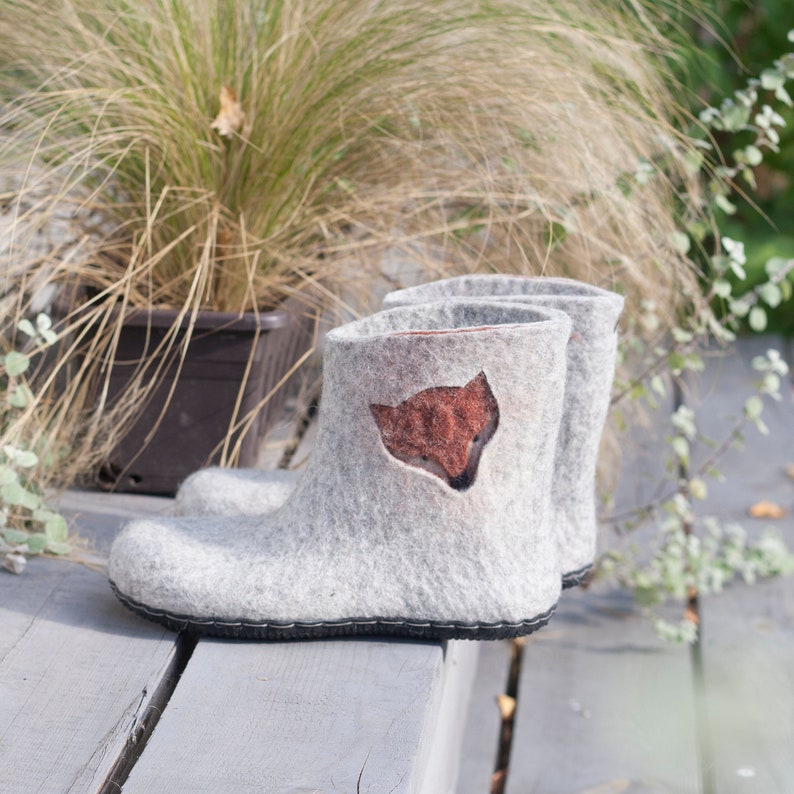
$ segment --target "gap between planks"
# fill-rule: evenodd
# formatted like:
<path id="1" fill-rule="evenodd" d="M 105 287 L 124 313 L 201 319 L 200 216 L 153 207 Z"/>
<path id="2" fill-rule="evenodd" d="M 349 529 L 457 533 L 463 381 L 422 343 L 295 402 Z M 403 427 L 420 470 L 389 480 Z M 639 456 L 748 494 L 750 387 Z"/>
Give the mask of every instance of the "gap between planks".
<path id="1" fill-rule="evenodd" d="M 99 790 L 99 794 L 117 794 L 122 791 L 131 771 L 145 749 L 146 745 L 164 712 L 175 690 L 180 678 L 191 658 L 197 643 L 196 638 L 181 634 L 177 637 L 175 653 L 151 697 L 146 689 L 142 694 L 138 709 L 133 716 L 130 732 L 122 752 L 109 774 L 106 781 Z"/>

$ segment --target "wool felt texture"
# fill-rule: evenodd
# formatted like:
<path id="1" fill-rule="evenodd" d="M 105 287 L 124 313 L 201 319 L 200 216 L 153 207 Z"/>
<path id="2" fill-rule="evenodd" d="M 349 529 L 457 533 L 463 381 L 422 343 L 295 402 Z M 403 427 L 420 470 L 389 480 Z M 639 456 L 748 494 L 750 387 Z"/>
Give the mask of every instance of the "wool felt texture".
<path id="1" fill-rule="evenodd" d="M 497 275 L 471 275 L 437 281 L 388 293 L 383 300 L 385 308 L 452 297 L 463 297 L 532 304 L 562 310 L 572 318 L 573 327 L 568 349 L 568 370 L 563 420 L 558 445 L 553 492 L 555 530 L 558 540 L 564 587 L 572 587 L 582 582 L 591 568 L 596 553 L 597 533 L 595 478 L 599 443 L 606 418 L 614 375 L 617 344 L 616 325 L 625 302 L 620 295 L 572 279 Z M 176 502 L 180 514 L 214 515 L 233 514 L 255 515 L 266 512 L 282 503 L 298 479 L 298 473 L 240 470 L 218 475 L 216 469 L 207 469 L 192 476 L 181 488 Z"/>
<path id="2" fill-rule="evenodd" d="M 370 633 L 439 638 L 493 639 L 530 633 L 550 619 L 560 593 L 560 569 L 549 519 L 555 450 L 562 412 L 570 318 L 549 308 L 505 306 L 491 302 L 447 300 L 388 310 L 331 331 L 326 338 L 323 393 L 314 453 L 294 492 L 280 508 L 263 516 L 155 518 L 134 521 L 124 527 L 112 546 L 108 572 L 113 590 L 130 609 L 168 626 L 212 635 L 256 639 L 280 639 Z M 482 449 L 474 483 L 460 491 L 432 472 L 398 459 L 385 448 L 371 405 L 398 406 L 426 389 L 465 387 L 482 372 L 499 410 L 498 427 Z"/>
<path id="3" fill-rule="evenodd" d="M 563 574 L 563 587 L 570 587 L 581 583 L 592 566 L 596 551 L 598 530 L 596 511 L 595 479 L 599 445 L 608 410 L 615 369 L 617 345 L 617 324 L 625 302 L 621 295 L 578 281 L 562 278 L 532 278 L 519 276 L 482 274 L 450 278 L 392 292 L 386 295 L 383 302 L 384 308 L 454 297 L 474 297 L 517 302 L 549 307 L 564 311 L 572 319 L 572 332 L 567 351 L 567 377 L 563 415 L 557 449 L 552 497 L 554 509 L 553 516 Z"/>
<path id="4" fill-rule="evenodd" d="M 269 512 L 285 504 L 300 476 L 298 472 L 282 470 L 231 469 L 213 466 L 196 471 L 184 480 L 177 492 L 173 509 L 174 514 L 183 516 L 238 515 L 257 515 Z"/>

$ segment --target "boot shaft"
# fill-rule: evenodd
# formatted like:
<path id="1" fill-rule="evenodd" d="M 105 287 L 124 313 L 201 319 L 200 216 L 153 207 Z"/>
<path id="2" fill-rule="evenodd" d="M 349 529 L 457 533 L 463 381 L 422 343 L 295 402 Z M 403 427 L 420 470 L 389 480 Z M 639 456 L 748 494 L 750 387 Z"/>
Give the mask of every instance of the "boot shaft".
<path id="1" fill-rule="evenodd" d="M 570 320 L 562 313 L 540 307 L 500 305 L 492 302 L 449 300 L 420 306 L 393 308 L 329 332 L 325 343 L 323 392 L 315 450 L 293 501 L 304 513 L 324 510 L 341 532 L 355 517 L 376 507 L 382 519 L 373 530 L 388 535 L 396 527 L 427 523 L 441 530 L 456 525 L 458 531 L 480 531 L 485 522 L 495 534 L 526 533 L 527 511 L 539 525 L 548 519 L 554 456 L 562 411 Z M 462 446 L 473 444 L 475 433 L 460 412 L 460 393 L 472 395 L 476 417 L 494 401 L 497 413 L 496 428 L 478 451 L 479 459 L 469 482 L 459 489 L 433 467 L 436 462 L 442 469 Z M 440 410 L 441 417 L 427 416 L 415 435 L 403 441 L 403 451 L 425 442 L 427 449 L 416 449 L 417 457 L 428 456 L 428 465 L 394 454 L 395 438 L 386 438 L 377 414 L 384 410 L 408 415 L 407 425 L 415 425 L 410 412 Z M 417 512 L 406 525 L 406 514 Z"/>

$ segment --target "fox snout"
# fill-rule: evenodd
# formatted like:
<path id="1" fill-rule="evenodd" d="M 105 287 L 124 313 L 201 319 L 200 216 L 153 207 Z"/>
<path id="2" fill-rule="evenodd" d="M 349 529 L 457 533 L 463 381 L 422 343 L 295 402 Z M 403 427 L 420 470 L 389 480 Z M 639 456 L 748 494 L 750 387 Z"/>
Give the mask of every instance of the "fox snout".
<path id="1" fill-rule="evenodd" d="M 457 476 L 450 479 L 449 484 L 453 489 L 460 491 L 464 491 L 468 489 L 472 483 L 472 479 L 468 472 L 465 471 Z"/>

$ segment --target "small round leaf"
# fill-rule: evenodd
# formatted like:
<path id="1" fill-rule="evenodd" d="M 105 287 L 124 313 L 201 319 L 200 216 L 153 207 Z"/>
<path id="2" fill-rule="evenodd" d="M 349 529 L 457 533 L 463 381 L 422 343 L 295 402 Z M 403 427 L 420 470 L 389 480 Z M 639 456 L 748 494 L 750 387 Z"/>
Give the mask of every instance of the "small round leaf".
<path id="1" fill-rule="evenodd" d="M 25 372 L 28 368 L 30 363 L 27 356 L 17 351 L 11 351 L 4 356 L 4 366 L 9 376 L 16 376 Z"/>
<path id="2" fill-rule="evenodd" d="M 764 309 L 759 306 L 754 306 L 750 311 L 748 318 L 748 324 L 752 330 L 758 333 L 763 332 L 767 326 L 767 315 Z"/>

